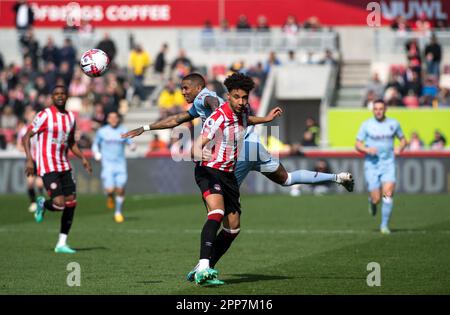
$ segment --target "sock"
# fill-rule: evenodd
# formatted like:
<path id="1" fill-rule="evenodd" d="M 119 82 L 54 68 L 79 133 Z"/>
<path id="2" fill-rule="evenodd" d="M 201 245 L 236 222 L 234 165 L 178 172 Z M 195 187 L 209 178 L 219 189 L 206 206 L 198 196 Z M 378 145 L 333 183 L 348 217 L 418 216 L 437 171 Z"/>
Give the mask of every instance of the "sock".
<path id="1" fill-rule="evenodd" d="M 52 211 L 62 211 L 66 208 L 63 207 L 61 208 L 53 204 L 52 200 L 47 200 L 44 202 L 44 206 L 47 210 Z"/>
<path id="2" fill-rule="evenodd" d="M 200 259 L 198 265 L 196 266 L 196 270 L 200 271 L 203 270 L 210 268 L 209 261 L 209 259 Z"/>
<path id="3" fill-rule="evenodd" d="M 43 187 L 39 187 L 38 190 L 40 196 L 44 196 L 44 188 Z"/>
<path id="4" fill-rule="evenodd" d="M 67 245 L 66 244 L 67 236 L 67 234 L 60 233 L 59 236 L 58 242 L 56 246 L 58 247 L 63 246 Z"/>
<path id="5" fill-rule="evenodd" d="M 124 201 L 124 197 L 122 196 L 116 196 L 115 199 L 115 214 L 118 215 L 116 214 L 121 214 L 122 206 L 122 205 Z"/>
<path id="6" fill-rule="evenodd" d="M 211 254 L 210 264 L 211 268 L 215 268 L 214 267 L 219 260 L 225 253 L 228 250 L 232 243 L 238 235 L 240 231 L 240 229 L 231 230 L 224 228 L 223 228 L 217 237 L 212 250 L 212 256 Z"/>
<path id="7" fill-rule="evenodd" d="M 373 203 L 371 198 L 369 197 L 368 199 L 370 207 L 371 207 L 372 211 L 376 211 L 377 207 L 377 204 Z"/>
<path id="8" fill-rule="evenodd" d="M 296 184 L 312 184 L 325 182 L 336 181 L 336 174 L 323 173 L 305 170 L 298 170 L 287 174 L 289 175 L 286 181 L 282 186 L 290 186 Z"/>
<path id="9" fill-rule="evenodd" d="M 68 235 L 72 224 L 74 213 L 75 207 L 70 207 L 66 206 L 63 212 L 61 219 L 61 226 L 60 233 Z"/>
<path id="10" fill-rule="evenodd" d="M 381 207 L 382 215 L 382 219 L 381 226 L 383 229 L 383 227 L 387 228 L 392 211 L 393 205 L 393 199 L 390 197 L 383 197 L 382 208 Z"/>
<path id="11" fill-rule="evenodd" d="M 219 209 L 209 211 L 208 218 L 203 227 L 201 235 L 200 256 L 200 260 L 205 259 L 209 260 L 211 256 L 212 252 L 213 245 L 216 240 L 217 236 L 217 232 L 220 227 L 224 215 L 224 211 Z M 201 265 L 204 266 L 204 264 Z"/>
<path id="12" fill-rule="evenodd" d="M 36 201 L 36 194 L 34 188 L 28 188 L 28 195 L 30 199 L 31 204 L 32 203 L 35 203 Z"/>

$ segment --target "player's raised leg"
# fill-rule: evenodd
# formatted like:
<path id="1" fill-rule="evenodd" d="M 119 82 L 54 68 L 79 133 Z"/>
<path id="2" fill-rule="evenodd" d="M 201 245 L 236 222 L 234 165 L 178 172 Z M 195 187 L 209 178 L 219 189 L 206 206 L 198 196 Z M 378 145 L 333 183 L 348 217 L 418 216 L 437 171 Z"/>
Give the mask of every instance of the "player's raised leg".
<path id="1" fill-rule="evenodd" d="M 306 170 L 298 170 L 291 172 L 287 172 L 281 162 L 275 172 L 268 173 L 264 173 L 265 176 L 276 183 L 280 185 L 286 186 L 290 186 L 300 184 L 317 184 L 327 182 L 334 182 L 343 186 L 349 192 L 353 191 L 354 183 L 352 174 L 347 172 L 343 172 L 338 174 L 324 173 Z"/>

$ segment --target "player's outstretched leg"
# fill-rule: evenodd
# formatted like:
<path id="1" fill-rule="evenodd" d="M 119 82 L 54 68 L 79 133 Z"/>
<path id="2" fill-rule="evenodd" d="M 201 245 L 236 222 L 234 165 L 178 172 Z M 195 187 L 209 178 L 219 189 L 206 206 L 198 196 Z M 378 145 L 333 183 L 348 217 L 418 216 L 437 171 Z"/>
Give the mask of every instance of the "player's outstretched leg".
<path id="1" fill-rule="evenodd" d="M 271 180 L 281 185 L 286 186 L 290 186 L 300 184 L 316 184 L 328 182 L 334 182 L 343 186 L 349 192 L 353 191 L 354 185 L 354 180 L 352 174 L 348 172 L 344 172 L 336 174 L 328 173 L 324 173 L 312 171 L 304 170 L 298 170 L 291 172 L 287 172 L 281 163 L 278 168 L 275 172 L 269 173 L 264 174 Z"/>
<path id="2" fill-rule="evenodd" d="M 76 205 L 76 201 L 72 195 L 65 203 L 65 208 L 62 215 L 61 220 L 61 225 L 59 237 L 58 242 L 54 250 L 56 254 L 57 253 L 73 254 L 77 252 L 69 247 L 66 242 L 73 221 L 74 213 Z"/>

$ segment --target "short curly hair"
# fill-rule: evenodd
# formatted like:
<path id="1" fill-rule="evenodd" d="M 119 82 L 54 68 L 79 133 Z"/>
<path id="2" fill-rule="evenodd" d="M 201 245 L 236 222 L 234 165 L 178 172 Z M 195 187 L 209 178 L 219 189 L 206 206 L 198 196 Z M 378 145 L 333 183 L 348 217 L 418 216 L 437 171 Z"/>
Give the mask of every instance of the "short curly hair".
<path id="1" fill-rule="evenodd" d="M 238 72 L 236 72 L 229 76 L 228 76 L 224 82 L 224 83 L 229 93 L 230 91 L 240 89 L 245 91 L 248 93 L 254 88 L 255 84 L 252 78 L 248 76 Z"/>

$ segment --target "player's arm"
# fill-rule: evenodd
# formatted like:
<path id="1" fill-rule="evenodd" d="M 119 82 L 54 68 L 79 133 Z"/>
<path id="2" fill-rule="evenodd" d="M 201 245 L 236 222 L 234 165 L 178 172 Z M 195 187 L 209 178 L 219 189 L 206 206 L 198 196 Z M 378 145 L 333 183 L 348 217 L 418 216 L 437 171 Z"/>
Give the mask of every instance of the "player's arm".
<path id="1" fill-rule="evenodd" d="M 195 118 L 192 116 L 187 111 L 179 114 L 172 115 L 162 120 L 149 125 L 146 125 L 132 130 L 122 135 L 122 138 L 132 138 L 141 135 L 144 131 L 155 130 L 168 129 L 176 127 L 185 122 L 191 121 Z"/>
<path id="2" fill-rule="evenodd" d="M 277 107 L 273 109 L 264 117 L 250 116 L 248 118 L 248 123 L 249 125 L 253 125 L 267 123 L 272 121 L 278 117 L 283 113 L 283 110 L 279 107 Z"/>
<path id="3" fill-rule="evenodd" d="M 397 155 L 404 151 L 407 145 L 408 144 L 403 132 L 402 129 L 398 123 L 398 125 L 396 131 L 396 136 L 400 141 L 400 145 L 399 147 L 395 149 L 394 153 Z"/>
<path id="4" fill-rule="evenodd" d="M 27 176 L 33 176 L 34 172 L 34 163 L 31 152 L 31 138 L 38 132 L 34 132 L 31 128 L 29 128 L 26 133 L 23 137 L 22 139 L 22 143 L 26 156 L 26 163 L 25 172 Z"/>
<path id="5" fill-rule="evenodd" d="M 89 174 L 92 174 L 92 168 L 90 163 L 84 156 L 82 152 L 76 143 L 74 134 L 75 126 L 74 128 L 70 134 L 69 137 L 68 142 L 70 150 L 74 153 L 73 154 L 82 160 L 83 166 Z"/>
<path id="6" fill-rule="evenodd" d="M 400 139 L 400 143 L 399 147 L 395 149 L 395 154 L 398 155 L 402 152 L 404 151 L 407 146 L 407 141 L 405 137 L 401 137 Z"/>
<path id="7" fill-rule="evenodd" d="M 365 146 L 363 141 L 359 140 L 356 140 L 355 147 L 356 150 L 361 153 L 369 155 L 376 155 L 377 151 L 375 147 L 367 147 Z"/>
<path id="8" fill-rule="evenodd" d="M 211 108 L 212 111 L 216 110 L 220 105 L 219 99 L 217 97 L 211 96 L 207 96 L 204 101 L 204 105 Z"/>

